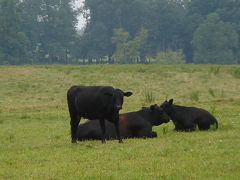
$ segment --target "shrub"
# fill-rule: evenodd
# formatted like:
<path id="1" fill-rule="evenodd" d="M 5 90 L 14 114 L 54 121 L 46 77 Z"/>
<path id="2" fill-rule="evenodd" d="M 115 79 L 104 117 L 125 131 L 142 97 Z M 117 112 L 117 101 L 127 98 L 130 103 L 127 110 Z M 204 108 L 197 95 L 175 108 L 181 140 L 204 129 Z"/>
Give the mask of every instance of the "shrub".
<path id="1" fill-rule="evenodd" d="M 145 97 L 145 102 L 150 103 L 152 103 L 155 99 L 155 98 L 152 92 L 148 91 L 146 91 L 144 95 Z"/>
<path id="2" fill-rule="evenodd" d="M 155 63 L 162 64 L 184 64 L 185 62 L 185 58 L 182 50 L 180 49 L 176 51 L 159 52 L 157 55 L 156 60 L 155 58 Z"/>
<path id="3" fill-rule="evenodd" d="M 209 94 L 213 97 L 215 97 L 215 94 L 213 89 L 209 88 L 208 91 Z"/>

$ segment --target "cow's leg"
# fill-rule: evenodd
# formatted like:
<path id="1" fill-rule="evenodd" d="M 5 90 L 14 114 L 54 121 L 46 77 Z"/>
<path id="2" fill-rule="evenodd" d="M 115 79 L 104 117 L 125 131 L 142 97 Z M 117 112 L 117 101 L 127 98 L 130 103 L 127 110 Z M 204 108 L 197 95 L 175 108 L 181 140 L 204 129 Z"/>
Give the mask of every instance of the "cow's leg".
<path id="1" fill-rule="evenodd" d="M 144 128 L 140 130 L 139 130 L 138 134 L 134 137 L 141 138 L 152 138 L 157 137 L 157 133 L 151 130 L 153 129 L 150 128 Z"/>
<path id="2" fill-rule="evenodd" d="M 76 114 L 70 114 L 71 118 L 70 124 L 71 126 L 71 133 L 72 143 L 76 143 L 77 139 L 77 133 L 78 125 L 80 121 L 81 117 Z"/>
<path id="3" fill-rule="evenodd" d="M 184 127 L 184 131 L 188 132 L 195 131 L 196 127 L 196 125 L 194 123 L 190 122 L 185 122 L 183 126 Z"/>
<path id="4" fill-rule="evenodd" d="M 177 131 L 184 131 L 184 126 L 183 128 L 182 124 L 175 122 L 174 123 L 175 127 L 174 130 Z"/>
<path id="5" fill-rule="evenodd" d="M 103 144 L 106 143 L 106 133 L 105 120 L 104 119 L 100 119 L 99 122 L 100 122 L 100 126 L 102 131 L 102 142 Z"/>
<path id="6" fill-rule="evenodd" d="M 72 96 L 72 94 L 68 92 L 67 97 L 68 107 L 70 116 L 70 120 L 71 132 L 72 143 L 76 143 L 77 137 L 77 131 L 78 125 L 80 121 L 80 118 L 82 117 L 79 116 L 75 105 L 74 96 Z"/>
<path id="7" fill-rule="evenodd" d="M 123 143 L 122 139 L 120 135 L 119 121 L 119 114 L 116 114 L 114 120 L 115 129 L 116 131 L 119 142 L 119 143 Z"/>
<path id="8" fill-rule="evenodd" d="M 195 122 L 198 126 L 199 130 L 206 130 L 210 129 L 211 125 L 210 127 L 210 120 L 203 118 L 199 118 L 195 120 Z"/>

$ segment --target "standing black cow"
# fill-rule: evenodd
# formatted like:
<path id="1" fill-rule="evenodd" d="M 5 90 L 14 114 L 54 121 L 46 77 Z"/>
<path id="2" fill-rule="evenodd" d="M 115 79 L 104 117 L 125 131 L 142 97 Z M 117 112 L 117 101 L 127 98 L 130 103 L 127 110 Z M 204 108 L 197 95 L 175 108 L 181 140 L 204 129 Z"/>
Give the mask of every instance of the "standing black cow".
<path id="1" fill-rule="evenodd" d="M 193 131 L 196 129 L 196 125 L 198 125 L 199 130 L 207 130 L 209 129 L 211 124 L 215 124 L 217 130 L 218 126 L 218 122 L 214 116 L 212 115 L 207 111 L 203 109 L 194 107 L 189 107 L 181 106 L 173 104 L 173 99 L 169 99 L 171 100 L 164 102 L 160 105 L 170 117 L 172 120 L 175 126 L 175 130 L 178 131 Z"/>
<path id="2" fill-rule="evenodd" d="M 133 112 L 124 113 L 119 115 L 119 125 L 121 133 L 121 136 L 124 138 L 144 137 L 148 137 L 152 138 L 157 137 L 157 133 L 153 131 L 152 130 L 152 126 L 157 126 L 162 124 L 163 123 L 168 123 L 170 120 L 169 116 L 165 113 L 163 109 L 156 105 L 151 105 L 150 108 L 142 108 L 141 110 Z M 79 125 L 78 128 L 78 140 L 97 139 L 101 139 L 101 130 L 100 125 L 98 121 L 86 121 L 86 122 Z M 117 137 L 116 133 L 113 129 L 113 124 L 109 122 L 106 121 L 106 138 L 109 139 L 116 139 Z"/>
<path id="3" fill-rule="evenodd" d="M 102 142 L 105 143 L 105 123 L 104 119 L 105 119 L 115 124 L 115 127 L 117 134 L 119 142 L 123 142 L 120 136 L 119 127 L 119 110 L 122 109 L 123 100 L 124 96 L 130 96 L 133 94 L 130 92 L 124 92 L 120 89 L 116 89 L 110 86 L 72 86 L 67 93 L 67 98 L 69 111 L 71 119 L 70 123 L 71 125 L 71 131 L 72 143 L 75 143 L 77 139 L 77 131 L 78 125 L 82 117 L 90 120 L 99 119 L 102 131 Z"/>

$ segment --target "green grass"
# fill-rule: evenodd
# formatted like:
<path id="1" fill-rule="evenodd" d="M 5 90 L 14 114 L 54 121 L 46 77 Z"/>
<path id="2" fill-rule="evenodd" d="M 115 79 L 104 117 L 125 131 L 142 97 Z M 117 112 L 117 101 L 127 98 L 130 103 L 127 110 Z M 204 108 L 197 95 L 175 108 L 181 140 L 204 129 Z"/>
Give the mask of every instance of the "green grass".
<path id="1" fill-rule="evenodd" d="M 50 65 L 52 66 L 0 66 L 0 179 L 97 179 L 107 180 L 114 179 L 153 179 L 175 180 L 180 179 L 227 179 L 240 179 L 240 84 L 238 72 L 239 66 L 189 65 L 106 65 L 74 66 Z M 167 98 L 173 98 L 176 104 L 205 108 L 215 115 L 219 122 L 219 129 L 215 131 L 214 128 L 205 132 L 198 131 L 189 133 L 177 132 L 172 131 L 173 127 L 172 122 L 153 128 L 159 135 L 154 139 L 126 139 L 123 144 L 119 144 L 117 140 L 112 140 L 103 145 L 100 141 L 88 141 L 71 144 L 69 131 L 70 127 L 66 99 L 66 92 L 69 87 L 76 84 L 91 85 L 111 85 L 135 93 L 125 100 L 122 112 L 133 111 L 152 104 L 159 104 Z"/>
<path id="2" fill-rule="evenodd" d="M 233 76 L 237 78 L 240 78 L 240 67 L 236 68 L 232 71 Z"/>

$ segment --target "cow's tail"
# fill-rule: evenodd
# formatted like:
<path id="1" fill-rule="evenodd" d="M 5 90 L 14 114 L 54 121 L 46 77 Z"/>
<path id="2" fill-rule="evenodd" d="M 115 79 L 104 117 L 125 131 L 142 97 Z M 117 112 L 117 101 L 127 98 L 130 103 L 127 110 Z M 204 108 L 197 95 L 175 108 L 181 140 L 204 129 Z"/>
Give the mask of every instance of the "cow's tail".
<path id="1" fill-rule="evenodd" d="M 215 118 L 215 121 L 216 129 L 218 129 L 218 122 Z"/>

